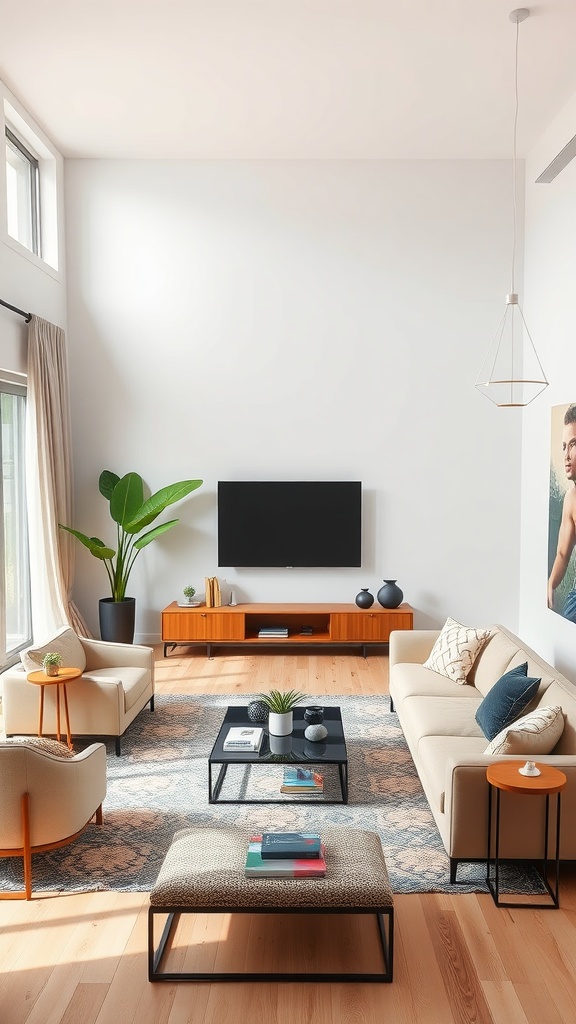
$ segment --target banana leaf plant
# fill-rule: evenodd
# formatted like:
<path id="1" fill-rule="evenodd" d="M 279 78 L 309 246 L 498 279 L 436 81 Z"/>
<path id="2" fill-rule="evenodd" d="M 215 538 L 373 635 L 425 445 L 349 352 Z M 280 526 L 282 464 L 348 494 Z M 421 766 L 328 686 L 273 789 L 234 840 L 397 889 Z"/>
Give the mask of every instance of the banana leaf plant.
<path id="1" fill-rule="evenodd" d="M 59 523 L 60 528 L 73 535 L 89 550 L 92 555 L 104 563 L 110 584 L 112 600 L 118 602 L 125 600 L 127 586 L 132 568 L 139 552 L 158 537 L 174 527 L 180 520 L 174 519 L 161 524 L 146 532 L 142 533 L 167 507 L 184 498 L 202 484 L 203 480 L 184 480 L 163 488 L 144 500 L 144 486 L 142 477 L 132 471 L 121 478 L 109 470 L 101 472 L 99 480 L 99 491 L 108 501 L 111 518 L 116 524 L 117 537 L 116 549 L 108 546 L 99 538 L 88 536 L 68 526 Z"/>

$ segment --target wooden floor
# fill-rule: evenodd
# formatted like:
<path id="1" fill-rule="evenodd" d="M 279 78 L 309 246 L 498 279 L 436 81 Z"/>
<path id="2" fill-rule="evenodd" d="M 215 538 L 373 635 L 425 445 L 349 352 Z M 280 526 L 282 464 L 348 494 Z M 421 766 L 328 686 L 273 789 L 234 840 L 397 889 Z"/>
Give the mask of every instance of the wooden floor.
<path id="1" fill-rule="evenodd" d="M 489 895 L 397 895 L 394 984 L 232 983 L 147 983 L 147 894 L 103 893 L 34 898 L 31 902 L 0 901 L 0 1023 L 7 1024 L 230 1024 L 249 1020 L 264 1024 L 515 1024 L 565 1024 L 576 1021 L 576 873 L 565 870 L 561 880 L 560 911 L 498 910 Z M 377 938 L 370 918 L 317 918 L 213 915 L 189 919 L 174 955 L 225 970 L 253 968 L 255 962 L 299 968 L 298 956 L 317 957 L 319 969 L 353 970 L 371 963 Z M 353 653 L 250 653 L 225 650 L 209 661 L 204 651 L 180 648 L 165 660 L 157 649 L 157 688 L 159 692 L 252 693 L 271 687 L 296 687 L 311 695 L 387 692 L 387 658 L 373 654 L 365 660 Z"/>

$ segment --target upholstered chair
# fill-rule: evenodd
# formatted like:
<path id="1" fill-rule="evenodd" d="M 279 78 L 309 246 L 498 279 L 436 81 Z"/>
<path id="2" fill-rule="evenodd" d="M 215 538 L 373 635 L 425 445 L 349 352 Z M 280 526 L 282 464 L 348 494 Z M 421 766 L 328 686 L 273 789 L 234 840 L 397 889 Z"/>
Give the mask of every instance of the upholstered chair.
<path id="1" fill-rule="evenodd" d="M 0 683 L 3 700 L 4 729 L 7 736 L 37 734 L 39 725 L 39 687 L 28 682 L 27 676 L 30 672 L 41 669 L 44 653 L 59 652 L 63 659 L 63 666 L 82 669 L 82 676 L 68 683 L 66 688 L 72 737 L 95 736 L 100 738 L 114 737 L 117 756 L 121 754 L 121 736 L 147 703 L 154 710 L 154 653 L 152 648 L 137 645 L 113 643 L 79 637 L 71 628 L 65 627 L 49 640 L 22 653 L 21 664 L 5 671 L 0 677 Z M 44 698 L 43 731 L 53 736 L 56 732 L 56 686 L 46 686 Z"/>
<path id="2" fill-rule="evenodd" d="M 51 851 L 74 841 L 95 817 L 97 825 L 102 823 L 102 803 L 106 794 L 106 747 L 101 743 L 93 744 L 80 753 L 74 754 L 65 746 L 49 739 L 0 741 L 0 857 L 21 857 L 23 861 L 24 891 L 0 891 L 0 898 L 32 899 L 32 858 L 34 854 Z"/>

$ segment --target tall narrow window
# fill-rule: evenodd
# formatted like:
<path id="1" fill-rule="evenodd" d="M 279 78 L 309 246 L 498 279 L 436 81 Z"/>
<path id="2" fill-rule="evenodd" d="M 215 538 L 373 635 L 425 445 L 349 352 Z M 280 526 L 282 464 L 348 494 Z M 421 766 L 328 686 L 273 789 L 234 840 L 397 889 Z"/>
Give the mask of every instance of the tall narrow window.
<path id="1" fill-rule="evenodd" d="M 2 509 L 2 517 L 0 521 L 0 584 L 4 598 L 0 603 L 0 669 L 10 663 L 21 649 L 31 642 L 31 608 L 25 482 L 25 411 L 26 393 L 24 388 L 0 381 L 0 450 L 2 471 L 0 478 L 0 505 Z"/>
<path id="2" fill-rule="evenodd" d="M 7 198 L 7 226 L 8 234 L 38 256 L 41 255 L 40 237 L 39 194 L 39 162 L 11 129 L 6 126 L 6 176 Z"/>

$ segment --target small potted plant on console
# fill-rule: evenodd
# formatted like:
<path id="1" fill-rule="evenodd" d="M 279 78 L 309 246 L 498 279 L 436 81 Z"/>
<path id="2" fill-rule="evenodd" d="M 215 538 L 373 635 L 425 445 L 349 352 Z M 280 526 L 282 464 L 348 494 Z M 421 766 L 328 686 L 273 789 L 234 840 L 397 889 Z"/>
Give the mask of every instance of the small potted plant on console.
<path id="1" fill-rule="evenodd" d="M 194 604 L 194 597 L 196 590 L 194 587 L 189 585 L 183 588 L 183 593 L 186 600 L 188 604 Z"/>
<path id="2" fill-rule="evenodd" d="M 291 734 L 293 727 L 293 708 L 308 696 L 296 690 L 284 691 L 272 690 L 268 693 L 261 693 L 257 696 L 269 709 L 268 725 L 270 734 L 277 736 L 285 736 Z"/>
<path id="3" fill-rule="evenodd" d="M 63 662 L 62 654 L 55 652 L 49 652 L 45 654 L 42 664 L 45 675 L 52 677 L 58 676 L 58 671 Z"/>

